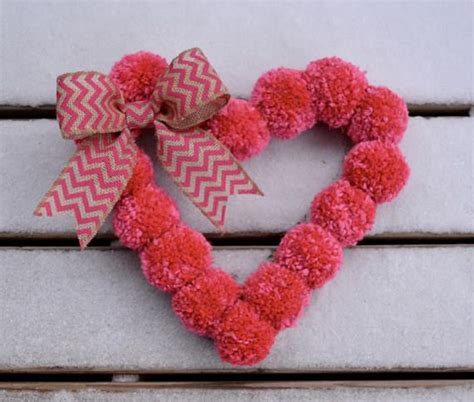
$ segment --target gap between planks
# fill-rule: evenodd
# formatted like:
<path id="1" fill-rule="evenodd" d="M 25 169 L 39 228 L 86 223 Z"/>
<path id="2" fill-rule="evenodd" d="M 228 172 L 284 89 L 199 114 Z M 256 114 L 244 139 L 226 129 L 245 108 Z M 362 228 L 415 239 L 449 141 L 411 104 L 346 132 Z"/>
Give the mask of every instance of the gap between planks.
<path id="1" fill-rule="evenodd" d="M 214 382 L 210 381 L 202 382 L 185 382 L 179 383 L 173 382 L 151 383 L 136 382 L 126 383 L 109 383 L 105 382 L 93 383 L 42 383 L 38 382 L 24 383 L 0 383 L 0 390 L 18 390 L 51 391 L 64 390 L 77 391 L 87 389 L 91 389 L 103 391 L 125 391 L 147 389 L 253 389 L 269 390 L 274 389 L 332 389 L 344 387 L 351 388 L 370 388 L 374 389 L 385 388 L 434 388 L 458 386 L 474 386 L 474 380 L 418 380 L 416 381 L 395 381 L 391 382 L 381 381 L 304 381 L 282 382 Z"/>
<path id="2" fill-rule="evenodd" d="M 391 233 L 372 236 L 368 236 L 360 241 L 356 246 L 438 246 L 461 245 L 474 245 L 474 234 L 438 233 L 408 233 L 402 234 Z M 0 248 L 68 248 L 72 249 L 79 248 L 78 241 L 74 234 L 68 233 L 51 236 L 47 234 L 32 234 L 27 236 L 17 235 L 10 233 L 0 233 Z M 285 233 L 248 233 L 235 233 L 224 235 L 209 233 L 204 235 L 213 247 L 232 248 L 274 248 L 279 244 Z M 114 235 L 97 235 L 90 243 L 87 249 L 125 249 Z"/>
<path id="3" fill-rule="evenodd" d="M 463 117 L 470 116 L 470 110 L 473 105 L 467 104 L 408 104 L 409 115 L 412 117 L 418 116 L 425 117 Z M 55 119 L 56 117 L 55 105 L 41 105 L 37 106 L 15 105 L 0 105 L 0 119 L 6 120 L 17 119 Z"/>

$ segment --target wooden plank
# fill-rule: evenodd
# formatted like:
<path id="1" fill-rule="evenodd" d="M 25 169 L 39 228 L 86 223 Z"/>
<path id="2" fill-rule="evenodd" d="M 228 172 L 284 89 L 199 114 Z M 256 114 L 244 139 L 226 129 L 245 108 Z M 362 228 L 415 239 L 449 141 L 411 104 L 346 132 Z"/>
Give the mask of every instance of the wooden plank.
<path id="1" fill-rule="evenodd" d="M 346 400 L 367 402 L 384 400 L 397 401 L 429 401 L 433 402 L 470 401 L 474 395 L 473 381 L 411 381 L 409 382 L 303 382 L 263 383 L 175 383 L 108 384 L 86 383 L 82 384 L 64 383 L 0 384 L 0 396 L 2 400 L 10 398 L 40 401 L 47 400 L 79 400 L 144 401 L 155 400 L 178 401 L 208 401 L 241 400 L 284 401 L 292 400 L 305 401 L 323 401 Z"/>
<path id="2" fill-rule="evenodd" d="M 270 7 L 264 2 L 218 2 L 200 1 L 192 4 L 186 1 L 159 3 L 151 1 L 129 2 L 121 1 L 120 6 L 112 7 L 106 2 L 99 2 L 92 8 L 82 3 L 48 1 L 39 3 L 32 0 L 17 2 L 1 2 L 0 20 L 2 29 L 0 76 L 0 104 L 42 105 L 55 103 L 55 76 L 68 71 L 87 70 L 108 71 L 113 63 L 125 54 L 142 49 L 158 52 L 170 60 L 179 52 L 196 45 L 203 49 L 233 94 L 240 97 L 247 97 L 255 81 L 262 72 L 282 65 L 291 68 L 304 68 L 310 60 L 336 55 L 351 61 L 367 71 L 371 83 L 390 86 L 413 104 L 472 104 L 472 9 L 469 2 L 401 2 L 397 3 L 349 2 L 300 2 L 296 5 L 279 1 Z"/>
<path id="3" fill-rule="evenodd" d="M 123 250 L 105 251 L 93 250 L 83 253 L 71 250 L 0 249 L 0 302 L 1 308 L 0 347 L 0 371 L 97 370 L 125 373 L 143 372 L 250 371 L 278 371 L 421 370 L 472 370 L 474 366 L 473 323 L 473 246 L 449 246 L 445 247 L 358 247 L 346 250 L 344 266 L 335 279 L 313 295 L 311 305 L 302 316 L 296 328 L 283 331 L 278 337 L 271 355 L 263 363 L 251 368 L 236 368 L 220 362 L 210 341 L 187 332 L 171 310 L 168 296 L 150 287 L 140 272 L 136 254 Z M 236 249 L 215 250 L 215 265 L 225 268 L 240 281 L 271 255 L 272 249 Z"/>
<path id="4" fill-rule="evenodd" d="M 376 223 L 369 236 L 437 236 L 472 235 L 474 231 L 472 163 L 473 143 L 473 118 L 426 118 L 416 117 L 410 119 L 408 131 L 401 146 L 412 169 L 412 175 L 408 184 L 396 200 L 379 207 Z M 340 175 L 343 156 L 350 144 L 342 134 L 318 127 L 289 142 L 273 140 L 264 154 L 244 164 L 246 168 L 265 193 L 265 197 L 247 196 L 231 197 L 227 211 L 226 228 L 229 235 L 242 233 L 265 234 L 282 232 L 306 218 L 310 204 L 315 194 Z M 71 217 L 37 218 L 32 216 L 33 208 L 53 181 L 75 147 L 70 142 L 62 140 L 56 122 L 52 120 L 18 121 L 0 121 L 0 171 L 7 172 L 0 181 L 0 237 L 74 237 L 74 224 Z M 185 221 L 202 232 L 212 233 L 216 230 L 175 186 L 158 165 L 156 171 L 157 180 L 177 201 Z M 144 138 L 142 144 L 152 154 L 154 149 L 154 140 L 150 134 Z M 99 233 L 111 237 L 111 228 L 109 220 Z"/>

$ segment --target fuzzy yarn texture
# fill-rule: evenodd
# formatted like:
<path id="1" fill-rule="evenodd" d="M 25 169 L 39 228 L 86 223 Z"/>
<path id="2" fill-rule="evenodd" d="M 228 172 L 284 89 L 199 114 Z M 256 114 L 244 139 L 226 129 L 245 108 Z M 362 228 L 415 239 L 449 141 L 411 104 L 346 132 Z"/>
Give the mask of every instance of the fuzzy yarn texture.
<path id="1" fill-rule="evenodd" d="M 410 172 L 409 167 L 403 155 L 397 146 L 392 144 L 379 141 L 362 142 L 356 146 L 345 156 L 343 171 L 344 177 L 353 185 L 361 189 L 371 196 L 375 202 L 380 203 L 389 201 L 396 197 L 407 182 Z"/>
<path id="2" fill-rule="evenodd" d="M 399 96 L 386 87 L 377 87 L 368 85 L 364 96 L 355 110 L 346 134 L 356 143 L 364 141 L 377 140 L 382 140 L 396 144 L 401 140 L 408 124 L 408 112 L 406 104 Z"/>
<path id="3" fill-rule="evenodd" d="M 339 242 L 343 246 L 348 246 L 355 245 L 358 241 L 362 239 L 366 231 L 370 230 L 374 222 L 376 209 L 375 203 L 364 191 L 352 186 L 347 180 L 341 179 L 332 184 L 317 195 L 314 199 L 311 206 L 311 221 L 331 233 Z"/>
<path id="4" fill-rule="evenodd" d="M 124 191 L 123 195 L 135 194 L 152 182 L 154 180 L 153 165 L 152 161 L 144 151 L 138 148 L 137 155 L 137 160 L 133 170 L 132 177 L 128 182 Z"/>
<path id="5" fill-rule="evenodd" d="M 246 281 L 243 288 L 243 299 L 253 306 L 261 318 L 263 318 L 273 326 L 277 331 L 293 325 L 302 312 L 303 308 L 308 305 L 309 297 L 309 291 L 304 282 L 295 271 L 291 271 L 273 263 L 264 263 Z"/>
<path id="6" fill-rule="evenodd" d="M 132 176 L 114 210 L 113 229 L 123 245 L 139 252 L 143 273 L 151 285 L 172 295 L 172 307 L 184 326 L 194 333 L 212 338 L 222 360 L 234 365 L 253 365 L 264 359 L 269 353 L 278 331 L 294 325 L 307 304 L 312 290 L 321 287 L 335 276 L 343 261 L 343 247 L 355 245 L 373 225 L 377 203 L 388 201 L 397 195 L 408 179 L 409 169 L 397 146 L 406 128 L 408 115 L 404 101 L 387 88 L 368 86 L 364 73 L 355 66 L 336 57 L 311 62 L 304 72 L 281 67 L 264 73 L 255 84 L 249 102 L 231 98 L 227 105 L 201 126 L 209 130 L 240 160 L 251 158 L 261 152 L 268 144 L 270 135 L 283 139 L 291 139 L 320 120 L 333 128 L 341 127 L 356 144 L 345 158 L 342 177 L 315 196 L 310 208 L 311 222 L 298 224 L 286 233 L 273 256 L 273 261 L 264 263 L 240 286 L 227 272 L 212 267 L 211 247 L 202 234 L 186 226 L 180 219 L 180 215 L 173 200 L 154 182 L 152 161 L 143 151 L 139 151 Z M 148 99 L 159 76 L 166 67 L 166 61 L 159 56 L 144 51 L 125 57 L 114 66 L 110 75 L 123 93 L 126 101 Z M 140 130 L 134 130 L 134 139 L 140 135 Z"/>
<path id="7" fill-rule="evenodd" d="M 244 301 L 237 301 L 224 315 L 216 331 L 216 336 L 215 341 L 216 347 L 222 359 L 235 365 L 251 365 L 257 363 L 267 356 L 274 342 L 276 331 L 269 323 L 259 317 L 259 316 L 251 305 Z"/>
<path id="8" fill-rule="evenodd" d="M 266 121 L 271 134 L 276 137 L 283 139 L 291 139 L 314 125 L 316 121 L 316 117 L 312 104 L 310 95 L 306 87 L 306 83 L 302 76 L 301 71 L 284 68 L 279 68 L 269 71 L 261 76 L 257 81 L 252 91 L 250 98 L 250 103 L 258 109 Z"/>
<path id="9" fill-rule="evenodd" d="M 287 232 L 281 241 L 277 249 L 273 260 L 282 267 L 286 268 L 295 272 L 304 280 L 307 286 L 312 289 L 321 287 L 328 281 L 334 277 L 343 260 L 343 254 L 341 245 L 330 233 L 319 226 L 311 223 L 303 223 L 294 227 Z"/>
<path id="10" fill-rule="evenodd" d="M 172 228 L 160 237 L 156 238 L 144 247 L 140 253 L 140 257 L 143 271 L 149 282 L 156 287 L 164 291 L 173 293 L 183 286 L 188 284 L 198 277 L 202 273 L 210 268 L 211 262 L 211 247 L 202 234 L 183 225 L 179 225 Z"/>
<path id="11" fill-rule="evenodd" d="M 159 76 L 163 74 L 168 65 L 164 58 L 151 52 L 139 51 L 125 56 L 112 67 L 109 76 L 119 88 L 127 102 L 145 100 L 149 99 L 154 89 Z"/>
<path id="12" fill-rule="evenodd" d="M 356 108 L 364 96 L 367 85 L 367 81 L 364 73 L 356 66 L 337 57 L 331 57 L 314 61 L 309 64 L 303 74 L 304 79 L 306 80 L 308 89 L 312 99 L 318 121 L 322 121 L 332 128 L 339 128 L 348 124 Z"/>
<path id="13" fill-rule="evenodd" d="M 237 300 L 240 294 L 240 287 L 229 274 L 219 269 L 213 269 L 208 271 L 207 275 L 198 276 L 194 281 L 178 290 L 172 297 L 172 306 L 175 312 L 189 330 L 199 335 L 212 337 L 221 317 L 226 309 L 233 305 Z"/>
<path id="14" fill-rule="evenodd" d="M 174 201 L 168 195 L 165 191 L 151 184 L 142 187 L 138 186 L 139 179 L 144 177 L 140 175 L 136 175 L 137 181 L 130 184 L 131 188 L 138 188 L 141 190 L 129 195 L 123 196 L 114 207 L 112 223 L 113 229 L 122 244 L 129 248 L 136 250 L 141 248 L 150 241 L 160 236 L 173 226 L 179 222 L 180 216 Z"/>
<path id="15" fill-rule="evenodd" d="M 263 151 L 269 143 L 270 137 L 270 133 L 264 120 L 258 110 L 247 101 L 234 98 L 231 98 L 225 107 L 223 108 L 210 119 L 207 121 L 206 125 L 217 139 L 228 148 L 233 155 L 239 160 L 245 160 L 257 155 Z"/>

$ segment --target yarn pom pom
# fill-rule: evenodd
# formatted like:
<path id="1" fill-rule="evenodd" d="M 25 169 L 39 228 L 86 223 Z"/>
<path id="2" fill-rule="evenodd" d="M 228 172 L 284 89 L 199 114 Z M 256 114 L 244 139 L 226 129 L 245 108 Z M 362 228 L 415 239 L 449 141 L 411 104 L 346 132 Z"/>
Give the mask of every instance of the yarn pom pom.
<path id="1" fill-rule="evenodd" d="M 304 80 L 300 71 L 283 68 L 271 70 L 261 76 L 257 81 L 250 97 L 250 103 L 259 110 L 266 122 L 271 134 L 279 138 L 285 139 L 289 139 L 293 138 L 305 130 L 311 128 L 315 123 L 316 118 L 312 105 L 311 99 Z"/>
<path id="2" fill-rule="evenodd" d="M 363 190 L 372 197 L 375 202 L 380 203 L 390 201 L 399 193 L 406 183 L 408 179 L 410 171 L 409 167 L 404 157 L 396 145 L 379 141 L 362 142 L 357 145 L 349 152 L 345 158 L 343 170 L 344 177 L 353 185 Z"/>
<path id="3" fill-rule="evenodd" d="M 274 259 L 279 265 L 295 272 L 302 278 L 311 289 L 322 287 L 328 281 L 333 278 L 342 263 L 343 257 L 342 247 L 334 237 L 325 230 L 318 226 L 310 223 L 304 223 L 294 227 L 285 234 L 276 251 Z"/>
<path id="4" fill-rule="evenodd" d="M 189 284 L 210 267 L 211 263 L 211 247 L 202 234 L 183 225 L 179 225 L 173 227 L 159 238 L 155 239 L 144 247 L 140 254 L 141 263 L 144 274 L 150 283 L 156 287 L 166 292 L 174 292 L 185 285 Z"/>
<path id="5" fill-rule="evenodd" d="M 119 88 L 127 102 L 146 100 L 150 97 L 155 87 L 158 77 L 163 74 L 167 67 L 167 63 L 165 59 L 158 55 L 148 52 L 140 51 L 132 54 L 126 55 L 113 66 L 109 76 Z"/>
<path id="6" fill-rule="evenodd" d="M 198 276 L 194 281 L 178 290 L 172 297 L 172 305 L 175 312 L 180 318 L 185 326 L 190 330 L 200 335 L 213 336 L 217 324 L 226 309 L 234 304 L 238 297 L 240 292 L 240 287 L 230 275 L 221 270 L 210 269 L 205 275 Z"/>
<path id="7" fill-rule="evenodd" d="M 303 75 L 307 82 L 307 86 L 312 98 L 317 118 L 332 128 L 339 128 L 348 124 L 351 117 L 356 107 L 363 97 L 367 86 L 367 81 L 364 73 L 356 66 L 337 57 L 325 58 L 311 62 L 307 67 Z"/>
<path id="8" fill-rule="evenodd" d="M 132 175 L 130 179 L 127 184 L 123 194 L 126 195 L 131 193 L 134 194 L 141 190 L 149 184 L 154 180 L 153 167 L 151 160 L 145 152 L 138 148 L 137 157 L 137 161 L 134 167 Z"/>
<path id="9" fill-rule="evenodd" d="M 162 190 L 150 184 L 136 193 L 122 197 L 116 205 L 114 211 L 112 223 L 114 231 L 122 244 L 127 247 L 134 250 L 139 249 L 154 238 L 159 237 L 172 226 L 179 222 L 179 212 L 172 199 Z"/>
<path id="10" fill-rule="evenodd" d="M 253 365 L 264 359 L 268 354 L 274 341 L 276 333 L 275 329 L 268 323 L 259 317 L 252 307 L 247 303 L 243 301 L 239 301 L 226 311 L 218 327 L 215 340 L 217 349 L 222 359 L 225 361 L 235 365 Z"/>
<path id="11" fill-rule="evenodd" d="M 243 299 L 253 306 L 260 317 L 264 319 L 268 322 L 277 330 L 292 326 L 308 302 L 309 296 L 309 290 L 298 274 L 273 263 L 265 263 L 260 266 L 258 270 L 249 277 L 243 287 Z"/>
<path id="12" fill-rule="evenodd" d="M 258 111 L 251 105 L 247 101 L 231 98 L 226 106 L 213 116 L 207 123 L 208 128 L 212 131 L 213 135 L 225 145 L 238 160 L 245 160 L 260 153 L 268 144 L 270 137 L 269 131 L 263 118 Z"/>
<path id="13" fill-rule="evenodd" d="M 337 181 L 317 195 L 313 201 L 311 207 L 311 219 L 313 223 L 318 225 L 329 232 L 340 242 L 342 246 L 355 245 L 373 225 L 375 217 L 376 205 L 366 193 L 355 187 L 351 186 L 348 181 L 342 179 Z"/>
<path id="14" fill-rule="evenodd" d="M 400 141 L 407 127 L 408 121 L 408 112 L 406 104 L 403 99 L 386 87 L 379 87 L 369 86 L 366 90 L 365 94 L 351 119 L 350 125 L 347 133 L 354 143 L 373 140 L 382 140 L 396 144 Z"/>

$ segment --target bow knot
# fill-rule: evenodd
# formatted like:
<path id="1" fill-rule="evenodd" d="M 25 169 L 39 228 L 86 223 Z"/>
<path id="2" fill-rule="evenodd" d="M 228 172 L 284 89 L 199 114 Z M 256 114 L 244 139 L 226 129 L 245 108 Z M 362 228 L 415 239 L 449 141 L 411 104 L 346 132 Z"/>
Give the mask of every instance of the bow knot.
<path id="1" fill-rule="evenodd" d="M 131 177 L 136 160 L 137 147 L 130 130 L 154 127 L 157 140 L 157 155 L 161 164 L 174 181 L 215 226 L 222 228 L 224 222 L 227 197 L 232 194 L 262 194 L 258 188 L 228 150 L 210 133 L 198 126 L 226 105 L 230 96 L 225 86 L 200 49 L 192 48 L 179 54 L 160 77 L 149 100 L 126 103 L 118 88 L 106 75 L 95 72 L 82 72 L 70 73 L 59 76 L 57 82 L 57 118 L 64 139 L 81 140 L 76 151 L 35 210 L 35 215 L 51 216 L 57 213 L 71 211 L 75 214 L 80 245 L 83 249 L 94 236 L 120 197 Z"/>

